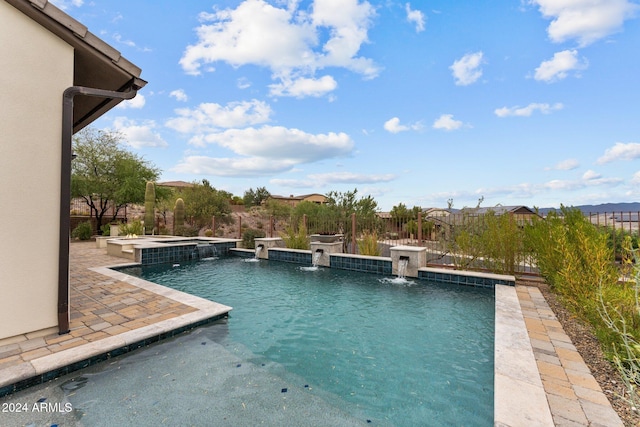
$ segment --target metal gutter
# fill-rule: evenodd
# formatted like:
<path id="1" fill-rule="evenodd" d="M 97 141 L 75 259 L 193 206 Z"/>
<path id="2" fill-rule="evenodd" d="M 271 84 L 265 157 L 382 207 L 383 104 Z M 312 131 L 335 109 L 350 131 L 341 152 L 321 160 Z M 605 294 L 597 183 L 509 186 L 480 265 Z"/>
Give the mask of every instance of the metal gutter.
<path id="1" fill-rule="evenodd" d="M 71 181 L 72 142 L 74 122 L 73 117 L 73 100 L 76 95 L 105 98 L 110 100 L 117 99 L 125 100 L 135 98 L 137 91 L 145 86 L 145 80 L 133 77 L 122 91 L 114 91 L 78 86 L 72 86 L 66 89 L 63 94 L 62 143 L 61 176 L 59 251 L 58 304 L 58 320 L 59 334 L 65 334 L 69 332 L 69 271 L 70 219 Z"/>

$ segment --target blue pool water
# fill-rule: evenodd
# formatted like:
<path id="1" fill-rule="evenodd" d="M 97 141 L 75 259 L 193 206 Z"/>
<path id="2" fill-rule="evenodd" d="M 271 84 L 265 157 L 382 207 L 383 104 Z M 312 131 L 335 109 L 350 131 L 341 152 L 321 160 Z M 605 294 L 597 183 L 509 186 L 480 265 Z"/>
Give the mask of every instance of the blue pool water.
<path id="1" fill-rule="evenodd" d="M 494 324 L 494 292 L 490 289 L 435 284 L 417 280 L 398 283 L 378 276 L 325 268 L 309 271 L 292 264 L 266 261 L 248 262 L 241 258 L 229 257 L 174 266 L 131 267 L 120 271 L 234 307 L 227 324 L 228 333 L 219 339 L 227 349 L 241 353 L 258 366 L 284 376 L 294 376 L 333 405 L 359 418 L 380 425 L 412 426 L 421 425 L 493 426 Z"/>

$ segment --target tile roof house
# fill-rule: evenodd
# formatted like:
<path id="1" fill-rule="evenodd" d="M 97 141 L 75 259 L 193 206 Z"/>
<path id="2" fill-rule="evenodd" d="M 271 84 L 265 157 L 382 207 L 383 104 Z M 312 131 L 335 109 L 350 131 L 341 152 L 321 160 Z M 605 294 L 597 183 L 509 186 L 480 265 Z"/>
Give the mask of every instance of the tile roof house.
<path id="1" fill-rule="evenodd" d="M 141 70 L 120 55 L 118 51 L 94 35 L 83 25 L 46 0 L 0 0 L 0 135 L 0 181 L 2 185 L 2 208 L 0 212 L 0 341 L 43 335 L 56 330 L 65 334 L 69 328 L 68 296 L 69 288 L 69 223 L 71 152 L 71 135 L 91 123 L 123 100 L 132 98 L 147 83 L 140 78 Z"/>
<path id="2" fill-rule="evenodd" d="M 311 194 L 297 196 L 291 195 L 288 197 L 285 196 L 273 195 L 268 198 L 276 201 L 287 204 L 293 207 L 297 206 L 300 202 L 306 201 L 319 204 L 323 204 L 327 202 L 327 197 L 324 195 L 316 193 Z"/>

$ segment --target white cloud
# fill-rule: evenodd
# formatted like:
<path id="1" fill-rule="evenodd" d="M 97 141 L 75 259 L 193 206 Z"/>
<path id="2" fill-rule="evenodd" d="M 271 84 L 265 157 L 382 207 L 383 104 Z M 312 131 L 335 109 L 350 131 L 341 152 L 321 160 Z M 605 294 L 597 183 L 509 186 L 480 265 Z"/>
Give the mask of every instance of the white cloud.
<path id="1" fill-rule="evenodd" d="M 313 181 L 309 179 L 287 179 L 276 178 L 269 180 L 270 184 L 279 186 L 283 187 L 294 188 L 311 188 L 318 187 L 322 184 Z"/>
<path id="2" fill-rule="evenodd" d="M 79 7 L 83 5 L 84 1 L 82 0 L 51 0 L 49 1 L 62 10 L 66 10 L 73 6 L 74 7 Z"/>
<path id="3" fill-rule="evenodd" d="M 435 120 L 432 126 L 435 129 L 439 129 L 449 131 L 456 130 L 462 127 L 463 123 L 462 121 L 454 120 L 452 114 L 442 114 L 439 118 Z"/>
<path id="4" fill-rule="evenodd" d="M 318 182 L 324 184 L 334 183 L 357 184 L 366 184 L 384 182 L 388 182 L 396 179 L 396 175 L 392 174 L 361 174 L 349 172 L 329 172 L 331 173 L 315 174 L 311 174 L 307 177 L 313 182 Z"/>
<path id="5" fill-rule="evenodd" d="M 418 130 L 422 129 L 422 124 L 419 122 L 409 125 L 401 125 L 399 117 L 393 117 L 385 122 L 383 126 L 385 130 L 391 133 L 397 133 L 410 130 Z"/>
<path id="6" fill-rule="evenodd" d="M 635 173 L 634 174 L 631 180 L 631 184 L 636 185 L 640 184 L 640 171 L 639 171 Z"/>
<path id="7" fill-rule="evenodd" d="M 176 89 L 178 90 L 171 91 L 169 95 L 169 96 L 174 98 L 178 101 L 184 102 L 188 101 L 188 97 L 184 90 L 182 89 Z"/>
<path id="8" fill-rule="evenodd" d="M 114 129 L 123 135 L 127 145 L 139 149 L 143 147 L 167 147 L 168 143 L 161 137 L 159 133 L 155 132 L 156 124 L 154 120 L 149 120 L 139 123 L 124 117 L 116 117 L 113 123 Z"/>
<path id="9" fill-rule="evenodd" d="M 579 163 L 578 160 L 574 159 L 567 159 L 558 163 L 552 167 L 550 168 L 546 168 L 546 170 L 559 170 L 566 171 L 575 169 L 579 167 Z"/>
<path id="10" fill-rule="evenodd" d="M 237 177 L 258 176 L 263 176 L 286 171 L 291 169 L 294 165 L 291 161 L 283 160 L 277 160 L 252 157 L 250 158 L 216 158 L 204 156 L 188 156 L 173 168 L 172 171 L 180 173 L 204 175 Z"/>
<path id="11" fill-rule="evenodd" d="M 538 68 L 535 69 L 534 79 L 540 81 L 544 81 L 548 83 L 554 82 L 566 78 L 570 71 L 578 71 L 586 69 L 588 66 L 588 62 L 585 58 L 580 62 L 577 56 L 579 51 L 575 50 L 565 50 L 554 54 L 553 58 L 547 61 L 543 61 Z"/>
<path id="12" fill-rule="evenodd" d="M 292 188 L 313 188 L 324 187 L 330 184 L 354 184 L 358 185 L 365 184 L 376 184 L 384 182 L 389 182 L 394 180 L 398 177 L 393 174 L 363 174 L 348 172 L 330 172 L 321 174 L 311 174 L 304 178 L 300 179 L 271 179 L 269 184 Z M 363 192 L 365 195 L 367 192 Z"/>
<path id="13" fill-rule="evenodd" d="M 334 78 L 328 75 L 326 75 L 318 79 L 312 78 L 301 78 L 294 80 L 284 78 L 281 83 L 274 84 L 270 85 L 270 94 L 274 96 L 290 96 L 300 98 L 307 96 L 312 96 L 319 97 L 336 89 L 337 83 Z"/>
<path id="14" fill-rule="evenodd" d="M 118 33 L 114 33 L 112 37 L 117 43 L 122 44 L 129 47 L 136 47 L 136 45 L 134 41 L 128 40 L 123 39 L 122 35 Z"/>
<path id="15" fill-rule="evenodd" d="M 502 118 L 507 117 L 515 116 L 524 117 L 528 117 L 532 115 L 535 111 L 539 111 L 543 114 L 548 114 L 555 110 L 560 110 L 564 107 L 562 103 L 557 103 L 552 105 L 547 103 L 532 103 L 525 107 L 513 106 L 515 107 L 504 107 L 494 110 L 494 112 L 497 116 Z"/>
<path id="16" fill-rule="evenodd" d="M 611 34 L 621 30 L 625 20 L 634 17 L 640 6 L 628 0 L 529 0 L 530 4 L 538 5 L 541 13 L 544 17 L 552 20 L 546 31 L 553 42 L 559 43 L 574 39 L 578 41 L 580 46 L 586 46 Z"/>
<path id="17" fill-rule="evenodd" d="M 598 164 L 602 164 L 611 162 L 619 160 L 632 160 L 640 158 L 640 143 L 623 143 L 617 142 L 613 147 L 609 148 L 605 151 L 604 155 L 600 157 L 597 161 Z"/>
<path id="18" fill-rule="evenodd" d="M 328 78 L 315 79 L 315 71 L 327 67 L 342 67 L 361 74 L 366 78 L 375 78 L 381 70 L 372 60 L 358 55 L 361 46 L 368 41 L 368 33 L 375 10 L 369 2 L 354 0 L 315 0 L 311 11 L 299 10 L 297 1 L 288 1 L 286 9 L 273 6 L 262 0 L 245 0 L 235 9 L 226 9 L 212 13 L 200 13 L 202 25 L 196 29 L 198 38 L 197 42 L 187 47 L 180 61 L 183 70 L 189 74 L 200 74 L 204 65 L 222 61 L 237 67 L 248 64 L 252 64 L 269 68 L 274 79 L 284 84 L 283 90 L 274 92 L 288 95 L 289 91 L 285 90 L 287 81 L 298 81 L 302 78 L 323 82 L 323 90 L 327 89 Z M 312 84 L 310 95 L 317 96 L 318 87 Z M 304 92 L 298 87 L 298 95 L 303 96 Z"/>
<path id="19" fill-rule="evenodd" d="M 416 28 L 416 32 L 424 31 L 425 27 L 425 17 L 424 13 L 419 10 L 412 10 L 409 3 L 405 3 L 405 8 L 407 15 L 407 20 L 412 23 L 414 23 Z"/>
<path id="20" fill-rule="evenodd" d="M 251 87 L 251 83 L 246 77 L 242 77 L 237 80 L 237 87 L 240 89 L 246 89 L 250 87 Z"/>
<path id="21" fill-rule="evenodd" d="M 116 108 L 121 109 L 139 109 L 143 108 L 146 103 L 146 100 L 144 96 L 138 93 L 135 97 L 129 100 L 123 101 L 116 106 Z"/>
<path id="22" fill-rule="evenodd" d="M 231 102 L 225 106 L 215 103 L 203 103 L 194 109 L 187 108 L 175 109 L 177 116 L 168 120 L 166 126 L 182 133 L 204 134 L 210 132 L 215 132 L 222 128 L 228 128 L 239 127 L 258 124 L 268 122 L 272 113 L 271 107 L 263 101 L 254 100 L 250 101 Z"/>
<path id="23" fill-rule="evenodd" d="M 602 175 L 592 170 L 588 170 L 583 174 L 582 179 L 586 181 L 591 181 L 596 180 L 602 178 Z"/>
<path id="24" fill-rule="evenodd" d="M 339 157 L 350 154 L 354 144 L 350 137 L 344 133 L 310 134 L 297 129 L 286 128 L 281 126 L 264 126 L 260 128 L 229 129 L 221 133 L 206 135 L 205 141 L 227 148 L 240 155 L 261 157 L 273 159 L 289 159 L 298 163 L 306 163 L 328 158 Z"/>
<path id="25" fill-rule="evenodd" d="M 278 172 L 290 171 L 299 164 L 316 162 L 322 160 L 350 155 L 353 149 L 354 143 L 348 135 L 343 133 L 310 134 L 297 129 L 291 129 L 279 126 L 264 126 L 260 128 L 230 129 L 220 133 L 214 133 L 203 136 L 201 143 L 215 144 L 230 150 L 240 157 L 230 158 L 220 158 L 201 156 L 190 156 L 183 160 L 174 170 L 181 172 L 198 173 L 222 176 L 256 176 L 272 174 Z"/>
<path id="26" fill-rule="evenodd" d="M 478 52 L 464 55 L 463 57 L 455 61 L 449 68 L 452 70 L 456 85 L 463 86 L 469 85 L 477 81 L 482 75 L 481 66 L 483 62 L 483 52 Z"/>
<path id="27" fill-rule="evenodd" d="M 392 133 L 398 133 L 400 132 L 409 130 L 409 127 L 404 125 L 400 125 L 400 119 L 397 117 L 393 117 L 384 123 L 384 129 Z"/>

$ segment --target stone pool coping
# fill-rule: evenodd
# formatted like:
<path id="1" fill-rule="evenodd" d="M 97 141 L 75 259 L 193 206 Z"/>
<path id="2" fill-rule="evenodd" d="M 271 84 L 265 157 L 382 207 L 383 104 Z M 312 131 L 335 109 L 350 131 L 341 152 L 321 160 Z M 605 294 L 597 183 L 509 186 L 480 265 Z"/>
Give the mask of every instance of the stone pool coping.
<path id="1" fill-rule="evenodd" d="M 75 363 L 80 369 L 89 357 L 114 356 L 150 343 L 176 334 L 228 312 L 231 308 L 106 268 L 123 260 L 106 255 L 93 244 L 73 243 L 71 261 L 72 313 L 80 313 L 84 316 L 71 321 L 72 331 L 67 335 L 32 336 L 17 342 L 0 342 L 0 392 L 9 385 L 38 377 L 43 382 L 56 376 L 47 376 L 47 372 L 64 369 Z M 537 288 L 518 284 L 514 286 L 496 285 L 496 342 L 495 347 L 494 426 L 506 426 L 601 425 L 622 426 L 621 422 L 560 326 Z M 108 301 L 123 303 L 113 307 Z M 116 321 L 116 314 L 124 318 Z M 111 295 L 102 295 L 110 289 Z"/>
<path id="2" fill-rule="evenodd" d="M 503 285 L 495 285 L 495 332 L 494 365 L 494 426 L 554 426 L 553 420 L 547 400 L 545 391 L 540 377 L 515 287 Z"/>

